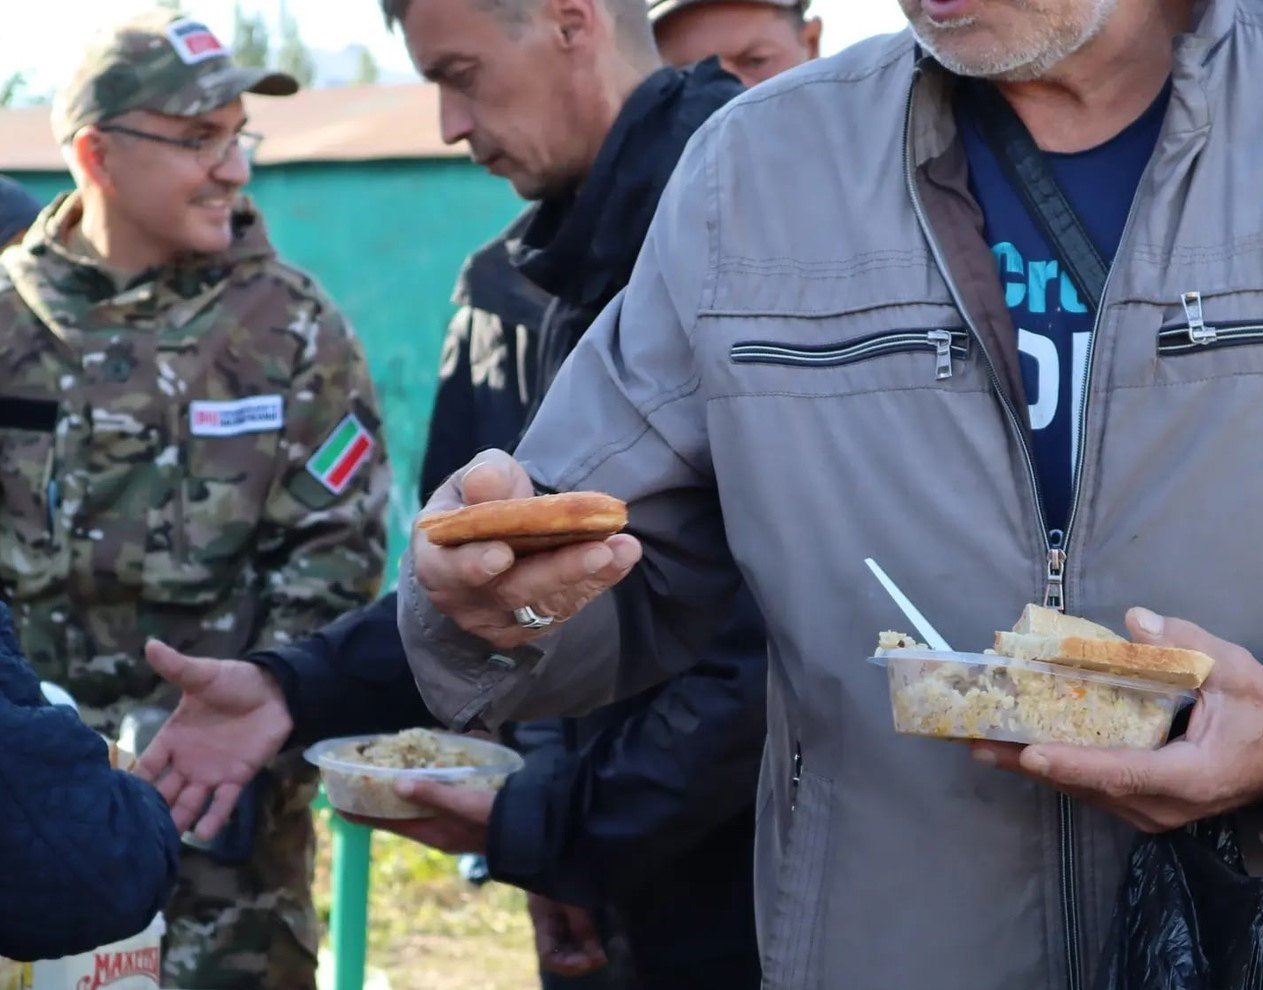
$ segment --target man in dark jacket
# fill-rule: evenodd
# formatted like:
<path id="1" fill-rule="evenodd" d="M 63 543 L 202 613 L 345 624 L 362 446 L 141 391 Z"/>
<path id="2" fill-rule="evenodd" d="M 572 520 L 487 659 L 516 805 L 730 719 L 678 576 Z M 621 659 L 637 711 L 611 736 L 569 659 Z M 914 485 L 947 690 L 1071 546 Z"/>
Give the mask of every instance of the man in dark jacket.
<path id="1" fill-rule="evenodd" d="M 21 655 L 7 606 L 0 607 L 0 829 L 0 957 L 25 961 L 75 954 L 128 937 L 146 928 L 171 895 L 177 875 L 180 840 L 167 809 L 152 787 L 131 775 L 111 768 L 106 743 L 68 708 L 47 705 L 38 678 Z"/>
<path id="2" fill-rule="evenodd" d="M 734 626 L 719 643 L 732 651 L 716 650 L 686 676 L 583 719 L 537 722 L 515 729 L 520 748 L 528 752 L 527 768 L 511 780 L 495 803 L 492 820 L 545 822 L 539 829 L 492 830 L 487 838 L 493 864 L 519 857 L 540 865 L 514 881 L 530 890 L 551 889 L 577 903 L 591 903 L 607 892 L 637 954 L 636 967 L 646 987 L 755 985 L 759 968 L 752 940 L 738 948 L 752 930 L 750 870 L 753 829 L 752 782 L 766 729 L 760 706 L 766 704 L 762 665 L 728 661 L 743 654 L 745 630 Z M 660 0 L 648 6 L 658 48 L 678 67 L 713 53 L 723 56 L 723 65 L 750 86 L 817 55 L 820 24 L 798 0 L 750 2 L 722 0 Z M 533 255 L 517 245 L 515 274 L 546 286 L 552 278 L 560 293 L 591 278 L 599 266 L 566 255 L 563 237 Z M 569 333 L 554 323 L 541 339 L 533 397 L 537 402 L 594 314 L 576 313 Z M 607 187 L 597 174 L 588 178 L 584 191 L 606 216 L 619 216 L 618 184 Z M 701 716 L 691 733 L 665 714 L 689 705 Z M 661 185 L 641 203 L 652 213 Z M 515 434 L 482 445 L 510 447 Z M 558 810 L 541 817 L 534 808 L 540 803 Z M 630 238 L 624 239 L 631 261 L 637 253 Z M 738 607 L 754 612 L 753 602 L 743 597 Z M 468 462 L 477 449 L 442 475 Z M 674 167 L 675 154 L 658 158 Z M 494 864 L 491 873 L 509 879 Z"/>
<path id="3" fill-rule="evenodd" d="M 654 979 L 680 966 L 681 932 L 689 932 L 687 955 L 717 963 L 724 950 L 698 944 L 712 934 L 720 944 L 734 944 L 744 930 L 748 870 L 740 874 L 731 867 L 748 861 L 753 824 L 748 782 L 756 771 L 747 759 L 727 762 L 719 773 L 704 772 L 708 744 L 757 759 L 764 732 L 763 718 L 746 712 L 747 700 L 763 700 L 763 685 L 748 667 L 705 668 L 662 692 L 654 691 L 581 720 L 549 720 L 515 728 L 517 748 L 529 753 L 527 769 L 512 780 L 495 813 L 506 820 L 544 821 L 532 808 L 539 803 L 566 806 L 546 827 L 491 834 L 492 857 L 503 863 L 512 851 L 534 856 L 556 890 L 583 877 L 589 887 L 569 894 L 584 904 L 593 900 L 592 885 L 603 882 L 621 894 L 623 920 L 635 945 L 654 944 Z M 543 349 L 557 351 L 552 360 L 536 361 L 535 342 L 548 298 L 527 309 L 522 297 L 535 286 L 510 259 L 510 246 L 525 233 L 537 208 L 532 207 L 505 232 L 467 261 L 455 297 L 461 305 L 447 338 L 423 474 L 422 503 L 446 477 L 488 447 L 512 448 L 526 419 L 531 368 L 547 369 L 568 354 L 571 340 L 543 340 Z M 821 20 L 807 17 L 801 0 L 651 0 L 647 9 L 660 53 L 678 68 L 713 54 L 746 85 L 753 85 L 817 55 Z M 698 758 L 686 769 L 675 754 L 682 742 L 672 727 L 655 733 L 654 715 L 679 697 L 710 700 L 712 717 L 688 744 Z M 646 885 L 626 882 L 653 866 L 671 878 Z M 658 800 L 674 773 L 686 790 L 672 802 Z M 586 277 L 581 262 L 561 274 L 562 283 Z M 740 976 L 710 969 L 708 976 L 740 986 Z M 567 794 L 587 792 L 600 798 L 564 805 Z M 518 880 L 530 889 L 550 886 L 537 876 Z M 551 856 L 535 849 L 551 840 Z M 758 969 L 740 960 L 744 973 Z M 533 899 L 535 912 L 548 909 Z"/>
<path id="4" fill-rule="evenodd" d="M 765 729 L 765 668 L 759 631 L 738 630 L 684 678 L 583 719 L 530 724 L 516 729 L 527 763 L 492 802 L 484 846 L 491 876 L 530 890 L 537 933 L 552 921 L 574 928 L 572 942 L 591 926 L 573 907 L 593 908 L 601 928 L 620 927 L 627 936 L 637 977 L 644 987 L 698 986 L 704 977 L 728 988 L 758 987 L 759 975 L 752 905 L 753 798 Z M 661 69 L 629 96 L 577 194 L 547 199 L 531 207 L 515 225 L 505 256 L 513 267 L 501 273 L 501 285 L 523 277 L 551 295 L 538 335 L 529 399 L 537 402 L 592 319 L 625 285 L 662 188 L 691 132 L 739 87 L 712 62 L 685 74 Z M 565 971 L 582 965 L 548 959 L 549 948 L 567 952 L 542 936 L 542 967 Z M 512 447 L 517 429 L 484 439 L 483 446 Z M 433 422 L 451 422 L 456 410 L 445 410 L 440 396 Z M 448 472 L 427 471 L 427 480 L 440 483 Z M 613 921 L 599 909 L 613 906 Z"/>

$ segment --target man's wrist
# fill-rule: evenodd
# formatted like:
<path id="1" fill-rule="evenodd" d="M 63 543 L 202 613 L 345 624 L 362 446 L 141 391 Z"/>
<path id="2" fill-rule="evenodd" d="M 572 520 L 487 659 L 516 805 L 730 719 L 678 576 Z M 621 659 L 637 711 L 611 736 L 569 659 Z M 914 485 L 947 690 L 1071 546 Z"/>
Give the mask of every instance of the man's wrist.
<path id="1" fill-rule="evenodd" d="M 286 725 L 286 739 L 288 740 L 294 735 L 297 707 L 298 680 L 296 672 L 276 654 L 269 651 L 264 651 L 245 656 L 244 661 L 253 665 L 260 673 L 262 681 L 272 700 L 282 708 Z"/>

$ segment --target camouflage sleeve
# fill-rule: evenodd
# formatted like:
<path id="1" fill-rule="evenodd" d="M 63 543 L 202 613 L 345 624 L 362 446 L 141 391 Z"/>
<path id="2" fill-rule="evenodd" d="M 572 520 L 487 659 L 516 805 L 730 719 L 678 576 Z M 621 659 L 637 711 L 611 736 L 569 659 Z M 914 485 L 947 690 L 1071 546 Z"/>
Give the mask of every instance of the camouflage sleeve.
<path id="1" fill-rule="evenodd" d="M 374 599 L 380 588 L 385 552 L 385 519 L 390 483 L 379 405 L 361 343 L 340 314 L 329 306 L 309 324 L 309 336 L 286 403 L 284 433 L 275 476 L 264 513 L 259 563 L 264 577 L 264 622 L 249 648 L 256 649 L 287 642 L 314 631 L 349 610 Z"/>

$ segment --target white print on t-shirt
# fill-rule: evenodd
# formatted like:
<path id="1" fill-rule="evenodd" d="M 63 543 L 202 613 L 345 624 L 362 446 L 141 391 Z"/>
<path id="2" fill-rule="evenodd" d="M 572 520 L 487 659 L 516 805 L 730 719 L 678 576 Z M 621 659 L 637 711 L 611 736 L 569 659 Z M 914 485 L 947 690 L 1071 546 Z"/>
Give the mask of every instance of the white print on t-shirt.
<path id="1" fill-rule="evenodd" d="M 1018 329 L 1018 346 L 1020 351 L 1035 361 L 1037 367 L 1038 401 L 1029 405 L 1029 413 L 1032 430 L 1037 431 L 1046 428 L 1054 421 L 1061 400 L 1060 391 L 1061 372 L 1059 356 L 1055 342 L 1046 336 L 1024 329 Z M 1091 331 L 1073 333 L 1072 352 L 1072 393 L 1069 399 L 1071 403 L 1071 470 L 1077 467 L 1080 440 L 1079 425 L 1083 402 L 1083 390 Z"/>

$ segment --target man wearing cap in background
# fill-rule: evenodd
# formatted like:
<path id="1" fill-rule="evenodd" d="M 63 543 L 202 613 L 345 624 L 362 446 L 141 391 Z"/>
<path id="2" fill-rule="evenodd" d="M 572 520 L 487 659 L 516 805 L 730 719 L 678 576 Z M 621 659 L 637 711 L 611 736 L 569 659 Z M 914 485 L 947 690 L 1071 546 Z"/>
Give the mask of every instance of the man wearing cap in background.
<path id="1" fill-rule="evenodd" d="M 637 985 L 623 961 L 622 928 L 631 936 L 632 967 L 644 988 L 722 986 L 728 990 L 759 986 L 760 972 L 753 930 L 752 873 L 755 780 L 762 747 L 764 694 L 761 681 L 743 681 L 740 665 L 704 665 L 678 685 L 580 720 L 553 720 L 514 727 L 515 742 L 528 754 L 528 769 L 512 783 L 497 818 L 517 820 L 517 828 L 493 830 L 488 840 L 496 863 L 534 858 L 538 875 L 559 888 L 568 872 L 607 883 L 611 901 L 595 923 L 584 910 L 532 893 L 531 907 L 545 988 L 611 988 Z M 513 265 L 514 245 L 528 229 L 538 207 L 530 207 L 506 231 L 467 260 L 453 298 L 460 305 L 445 342 L 421 485 L 422 505 L 446 477 L 489 446 L 512 449 L 544 384 L 538 378 L 550 297 Z M 662 61 L 680 69 L 714 56 L 747 87 L 818 56 L 822 22 L 805 16 L 806 2 L 788 0 L 650 0 L 647 11 Z M 565 979 L 559 972 L 584 968 L 549 956 L 559 931 L 578 944 L 599 926 L 611 966 Z M 652 864 L 653 879 L 630 884 L 619 876 L 612 834 L 620 828 L 640 846 L 634 864 Z M 709 727 L 694 737 L 645 729 L 670 722 L 664 713 L 684 701 L 709 715 Z M 691 778 L 702 767 L 664 754 L 679 746 L 725 754 L 706 782 Z M 664 794 L 674 773 L 684 785 L 668 799 Z M 554 809 L 548 815 L 526 814 L 534 808 Z M 525 877 L 527 888 L 540 887 L 537 877 Z M 586 803 L 576 797 L 586 792 L 600 797 Z M 530 827 L 550 816 L 549 828 Z"/>
<path id="2" fill-rule="evenodd" d="M 822 25 L 818 17 L 807 18 L 806 13 L 810 0 L 649 0 L 649 14 L 659 52 L 667 63 L 681 67 L 712 56 L 718 57 L 723 68 L 740 79 L 747 88 L 753 86 L 799 64 L 818 57 Z"/>
<path id="3" fill-rule="evenodd" d="M 360 345 L 342 316 L 311 278 L 277 260 L 255 207 L 241 195 L 257 138 L 247 131 L 242 94 L 291 95 L 298 86 L 289 76 L 238 67 L 203 24 L 166 12 L 138 17 L 94 44 L 53 106 L 53 124 L 77 188 L 45 209 L 21 244 L 0 255 L 0 590 L 10 602 L 24 647 L 40 675 L 71 690 L 90 725 L 113 737 L 130 711 L 173 707 L 176 698 L 141 659 L 147 637 L 158 637 L 186 650 L 223 657 L 289 641 L 375 596 L 382 572 L 387 475 L 375 396 Z M 308 806 L 315 792 L 314 775 L 286 757 L 257 778 L 220 841 L 184 849 L 180 885 L 167 910 L 164 987 L 305 989 L 314 988 L 318 927 L 310 895 L 314 839 Z"/>

